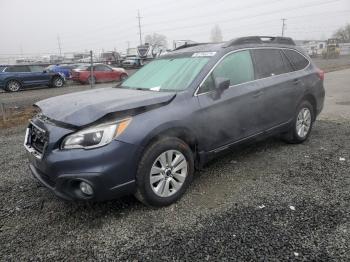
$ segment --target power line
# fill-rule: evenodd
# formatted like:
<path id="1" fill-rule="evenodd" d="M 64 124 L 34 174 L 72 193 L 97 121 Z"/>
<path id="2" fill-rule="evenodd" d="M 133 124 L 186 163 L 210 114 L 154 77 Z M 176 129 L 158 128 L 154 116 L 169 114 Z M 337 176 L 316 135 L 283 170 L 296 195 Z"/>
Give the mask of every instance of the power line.
<path id="1" fill-rule="evenodd" d="M 231 19 L 222 21 L 215 21 L 221 24 L 238 20 L 255 18 L 257 16 L 265 16 L 270 14 L 275 13 L 281 12 L 285 10 L 290 10 L 308 7 L 309 5 L 304 5 L 302 6 L 298 6 L 294 8 L 283 9 L 275 10 L 272 12 L 267 12 L 256 14 L 255 16 L 251 15 L 243 17 L 236 17 L 235 19 Z M 345 13 L 350 12 L 350 10 L 341 10 L 343 11 L 332 12 L 332 11 L 315 14 L 304 15 L 294 16 L 288 17 L 288 19 L 294 19 L 306 17 L 307 18 L 311 16 L 326 14 L 328 14 L 327 18 L 332 18 L 328 15 L 330 14 L 335 13 Z M 170 28 L 166 29 L 169 31 L 173 31 L 179 29 L 186 28 L 190 28 L 201 27 L 208 24 L 208 23 L 194 25 L 184 27 Z M 101 39 L 101 38 L 97 41 L 93 41 L 92 45 L 99 43 L 106 42 L 105 38 Z M 43 53 L 53 53 L 50 51 L 46 51 L 48 52 L 43 52 L 33 53 L 31 54 L 39 55 Z M 112 38 L 107 38 L 107 42 L 110 39 L 111 42 L 113 39 L 117 39 L 113 35 Z M 326 2 L 322 2 L 318 4 L 327 4 L 331 2 L 332 1 L 328 1 Z M 83 45 L 84 44 L 78 44 L 80 45 L 76 45 L 80 50 Z M 253 25 L 255 24 L 259 25 L 263 22 L 258 22 L 260 23 L 248 24 L 249 25 Z M 229 27 L 232 28 L 239 28 L 242 26 L 232 26 L 234 27 Z M 125 43 L 125 39 L 123 39 L 122 43 Z M 272 21 L 276 21 L 276 19 L 272 19 L 274 20 L 269 20 Z M 86 50 L 86 47 L 82 48 Z M 141 42 L 142 40 L 142 35 L 141 37 Z M 313 5 L 316 3 L 312 3 Z M 8 54 L 6 55 L 10 55 L 12 54 Z M 247 25 L 246 23 L 245 26 L 247 26 Z"/>
<path id="2" fill-rule="evenodd" d="M 250 15 L 231 19 L 218 21 L 214 21 L 217 23 L 224 23 L 245 19 L 253 19 L 258 16 L 263 16 L 276 13 L 303 8 L 308 7 L 314 6 L 315 4 L 320 5 L 332 3 L 340 1 L 341 0 L 335 0 L 331 1 L 321 2 L 316 1 L 306 4 L 308 5 L 297 6 L 293 8 L 284 8 L 282 9 L 265 12 L 254 15 Z M 155 30 L 153 30 L 154 32 L 163 30 L 164 31 L 175 31 L 181 29 L 193 28 L 198 27 L 204 26 L 213 24 L 210 22 L 208 23 L 204 23 L 191 26 L 186 25 L 186 26 L 177 27 L 173 27 Z M 197 18 L 201 16 L 191 16 L 192 20 Z M 107 39 L 120 39 L 120 33 L 118 38 L 113 37 Z M 162 24 L 166 24 L 166 23 L 165 19 L 164 21 L 163 19 Z M 93 43 L 99 43 L 99 41 L 93 41 Z M 168 23 L 172 20 L 167 20 Z M 142 38 L 141 36 L 141 41 L 139 42 L 142 42 Z M 140 16 L 138 15 L 137 19 Z M 241 11 L 242 9 L 238 10 Z M 269 2 L 272 3 L 274 2 Z M 150 25 L 149 23 L 148 26 Z"/>

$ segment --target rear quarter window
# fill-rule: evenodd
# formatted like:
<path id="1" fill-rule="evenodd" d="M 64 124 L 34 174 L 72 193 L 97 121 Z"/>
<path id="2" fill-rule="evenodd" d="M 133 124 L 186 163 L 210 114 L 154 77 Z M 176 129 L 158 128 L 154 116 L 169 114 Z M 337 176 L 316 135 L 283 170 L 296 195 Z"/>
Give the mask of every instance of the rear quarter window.
<path id="1" fill-rule="evenodd" d="M 304 56 L 297 52 L 289 49 L 284 49 L 283 51 L 289 60 L 293 67 L 294 71 L 302 70 L 302 69 L 306 68 L 309 63 L 309 62 Z"/>

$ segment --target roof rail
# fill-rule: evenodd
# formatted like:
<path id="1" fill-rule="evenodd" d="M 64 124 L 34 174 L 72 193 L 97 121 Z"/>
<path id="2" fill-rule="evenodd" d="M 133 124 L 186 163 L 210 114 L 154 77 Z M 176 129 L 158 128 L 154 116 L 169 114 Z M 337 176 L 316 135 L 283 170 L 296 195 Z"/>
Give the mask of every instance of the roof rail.
<path id="1" fill-rule="evenodd" d="M 197 46 L 200 45 L 211 44 L 209 43 L 190 43 L 188 44 L 186 43 L 172 50 L 173 51 L 186 48 L 191 47 Z"/>
<path id="2" fill-rule="evenodd" d="M 228 42 L 225 46 L 225 47 L 236 46 L 234 45 L 253 44 L 262 44 L 266 43 L 277 44 L 291 45 L 295 45 L 295 43 L 292 38 L 288 37 L 283 37 L 265 36 L 247 36 L 249 37 L 244 37 L 238 38 L 228 41 Z"/>

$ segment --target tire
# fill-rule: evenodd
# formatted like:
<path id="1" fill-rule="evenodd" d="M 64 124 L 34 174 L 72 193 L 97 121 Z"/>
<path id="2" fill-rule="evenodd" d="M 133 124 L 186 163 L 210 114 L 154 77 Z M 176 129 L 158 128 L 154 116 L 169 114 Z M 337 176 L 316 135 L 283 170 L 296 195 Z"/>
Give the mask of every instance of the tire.
<path id="1" fill-rule="evenodd" d="M 92 81 L 92 84 L 96 84 L 96 78 L 94 77 L 89 76 L 89 77 L 87 81 L 88 84 L 91 84 Z"/>
<path id="2" fill-rule="evenodd" d="M 22 88 L 22 84 L 19 81 L 15 80 L 11 80 L 7 82 L 5 90 L 9 92 L 17 92 Z"/>
<path id="3" fill-rule="evenodd" d="M 52 87 L 57 88 L 63 87 L 64 83 L 64 81 L 62 77 L 56 76 L 52 79 Z"/>
<path id="4" fill-rule="evenodd" d="M 298 107 L 295 114 L 291 128 L 288 133 L 283 135 L 282 138 L 285 142 L 295 144 L 302 143 L 307 140 L 311 133 L 314 120 L 315 120 L 314 110 L 313 107 L 310 102 L 306 101 L 303 101 Z"/>
<path id="5" fill-rule="evenodd" d="M 145 151 L 139 164 L 136 177 L 137 191 L 134 196 L 145 205 L 158 207 L 170 205 L 175 202 L 183 195 L 193 178 L 194 164 L 193 153 L 187 144 L 178 138 L 170 137 L 166 137 L 152 143 Z M 168 161 L 170 155 L 172 160 Z M 169 168 L 165 166 L 169 164 Z M 150 184 L 152 180 L 154 184 Z"/>
<path id="6" fill-rule="evenodd" d="M 120 81 L 123 81 L 128 78 L 128 75 L 126 74 L 122 74 L 120 77 Z"/>

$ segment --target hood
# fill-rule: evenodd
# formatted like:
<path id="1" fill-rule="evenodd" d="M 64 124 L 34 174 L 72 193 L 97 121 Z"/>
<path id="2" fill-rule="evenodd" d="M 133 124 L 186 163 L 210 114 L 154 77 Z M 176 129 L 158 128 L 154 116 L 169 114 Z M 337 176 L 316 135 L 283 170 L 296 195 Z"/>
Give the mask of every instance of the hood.
<path id="1" fill-rule="evenodd" d="M 144 111 L 146 107 L 154 108 L 155 105 L 168 102 L 175 97 L 175 93 L 165 92 L 160 92 L 115 88 L 109 87 L 111 88 L 103 88 L 80 92 L 77 92 L 60 96 L 54 97 L 37 102 L 35 105 L 39 107 L 45 116 L 53 120 L 74 126 L 83 126 L 96 121 L 110 113 L 124 112 L 130 110 L 142 108 Z"/>

